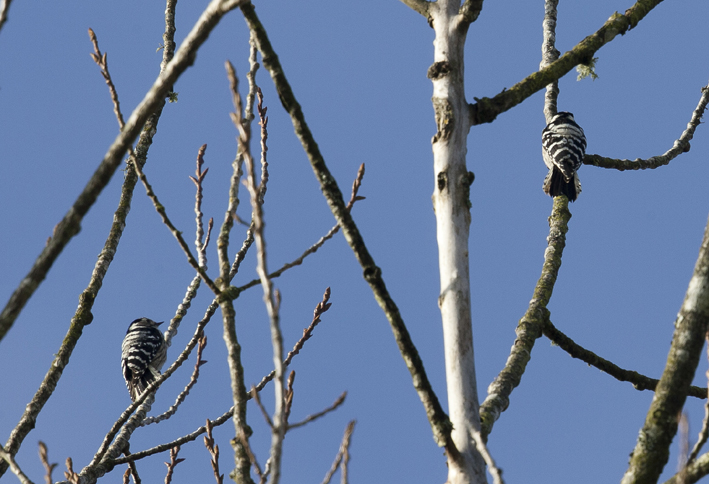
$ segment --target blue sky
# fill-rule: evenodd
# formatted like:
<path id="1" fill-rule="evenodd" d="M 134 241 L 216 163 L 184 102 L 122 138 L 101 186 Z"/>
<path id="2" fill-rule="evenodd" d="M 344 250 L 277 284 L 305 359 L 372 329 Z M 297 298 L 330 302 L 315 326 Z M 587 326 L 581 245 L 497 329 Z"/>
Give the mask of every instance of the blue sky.
<path id="1" fill-rule="evenodd" d="M 266 1 L 255 4 L 325 159 L 346 195 L 360 163 L 366 163 L 366 176 L 353 215 L 401 311 L 441 400 L 446 401 L 439 311 L 435 221 L 430 199 L 434 185 L 430 141 L 435 129 L 427 69 L 432 62 L 433 32 L 423 18 L 398 2 Z M 158 75 L 164 6 L 161 2 L 39 2 L 16 0 L 0 36 L 0 165 L 4 182 L 0 195 L 0 247 L 2 270 L 0 299 L 7 300 L 119 132 L 106 87 L 91 57 L 87 28 L 94 29 L 107 58 L 126 118 Z M 552 321 L 578 343 L 623 367 L 658 378 L 664 365 L 676 316 L 694 266 L 709 210 L 709 132 L 700 125 L 689 151 L 660 169 L 633 173 L 582 166 L 583 193 L 574 205 L 560 275 L 549 307 Z M 283 295 L 281 320 L 287 349 L 298 339 L 326 287 L 332 287 L 332 307 L 292 367 L 297 373 L 292 421 L 329 406 L 343 390 L 349 391 L 345 405 L 327 417 L 286 436 L 283 482 L 320 482 L 334 458 L 347 421 L 357 419 L 351 450 L 350 482 L 445 482 L 446 466 L 388 326 L 341 234 L 304 263 L 274 282 Z M 480 397 L 503 365 L 541 269 L 552 201 L 540 190 L 546 171 L 540 153 L 543 95 L 538 93 L 490 124 L 472 127 L 468 140 L 468 166 L 474 173 L 470 249 L 474 339 Z M 94 322 L 87 327 L 57 388 L 16 458 L 35 483 L 43 478 L 36 443 L 46 441 L 53 463 L 71 456 L 77 469 L 86 466 L 111 424 L 130 403 L 120 372 L 120 343 L 130 321 L 143 315 L 159 321 L 171 318 L 194 272 L 138 185 L 121 245 L 94 307 Z M 588 152 L 619 158 L 646 158 L 666 152 L 682 132 L 709 78 L 706 52 L 709 3 L 692 0 L 660 4 L 634 29 L 597 52 L 597 80 L 577 81 L 573 71 L 560 81 L 559 109 L 572 111 L 588 137 Z M 508 482 L 592 483 L 620 481 L 652 397 L 574 360 L 543 338 L 537 342 L 527 372 L 490 437 L 489 447 Z M 236 136 L 228 115 L 232 107 L 223 65 L 230 58 L 245 84 L 248 32 L 239 12 L 233 12 L 219 25 L 175 88 L 180 101 L 166 106 L 144 170 L 171 217 L 190 242 L 194 238 L 193 185 L 190 180 L 198 148 L 207 143 L 204 214 L 222 223 Z M 0 345 L 0 441 L 5 442 L 52 362 L 108 233 L 123 177 L 119 171 L 86 217 L 80 234 L 70 243 Z M 257 75 L 269 109 L 271 178 L 265 209 L 269 264 L 272 270 L 293 259 L 328 231 L 335 222 L 264 69 Z M 466 97 L 493 96 L 539 68 L 543 2 L 488 2 L 469 32 L 466 50 Z M 136 432 L 130 444 L 133 452 L 183 435 L 228 410 L 231 400 L 219 314 L 207 327 L 209 342 L 197 389 L 171 421 Z M 268 323 L 260 289 L 254 287 L 235 302 L 247 384 L 256 383 L 272 369 Z M 560 2 L 557 47 L 562 53 L 599 28 L 614 11 L 624 12 L 633 2 Z M 207 452 L 199 441 L 184 446 L 174 482 L 212 479 Z M 211 299 L 203 287 L 167 355 L 175 358 Z M 271 440 L 256 407 L 248 407 L 254 448 L 263 464 Z M 168 407 L 187 380 L 193 359 L 159 391 L 154 412 Z M 182 40 L 201 12 L 204 3 L 179 2 L 176 39 Z M 223 473 L 234 468 L 229 441 L 235 431 L 229 422 L 215 430 Z M 163 480 L 165 455 L 139 463 L 143 480 Z M 687 405 L 694 440 L 703 416 L 702 402 L 690 399 Z M 240 285 L 256 277 L 252 253 L 234 284 Z M 210 274 L 216 274 L 217 259 L 213 243 L 209 255 Z M 245 232 L 238 227 L 232 236 L 234 254 Z M 705 385 L 703 358 L 694 383 Z M 667 466 L 664 478 L 675 472 L 676 451 Z M 270 386 L 262 399 L 272 403 Z M 238 213 L 248 219 L 246 202 Z"/>

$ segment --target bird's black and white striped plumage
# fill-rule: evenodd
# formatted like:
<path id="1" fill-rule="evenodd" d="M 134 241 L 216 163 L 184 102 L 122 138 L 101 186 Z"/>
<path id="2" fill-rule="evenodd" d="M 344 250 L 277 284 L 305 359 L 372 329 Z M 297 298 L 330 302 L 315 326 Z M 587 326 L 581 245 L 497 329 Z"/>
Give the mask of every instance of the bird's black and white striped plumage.
<path id="1" fill-rule="evenodd" d="M 543 188 L 544 192 L 553 197 L 563 194 L 567 196 L 569 200 L 573 202 L 581 192 L 581 186 L 577 172 L 582 164 L 587 144 L 583 129 L 576 123 L 572 114 L 568 112 L 558 112 L 542 132 L 543 159 L 549 171 L 544 181 Z"/>
<path id="2" fill-rule="evenodd" d="M 161 323 L 157 323 L 147 318 L 138 318 L 131 323 L 122 344 L 122 370 L 132 401 L 136 400 L 145 390 L 160 374 L 160 370 L 166 359 L 166 344 L 162 333 L 158 327 Z"/>

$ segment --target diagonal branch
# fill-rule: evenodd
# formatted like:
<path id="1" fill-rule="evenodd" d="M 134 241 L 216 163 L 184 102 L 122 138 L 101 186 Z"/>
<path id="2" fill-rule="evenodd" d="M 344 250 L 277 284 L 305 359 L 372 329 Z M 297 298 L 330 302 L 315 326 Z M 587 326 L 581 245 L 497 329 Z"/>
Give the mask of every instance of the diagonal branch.
<path id="1" fill-rule="evenodd" d="M 34 484 L 22 470 L 17 463 L 12 455 L 8 452 L 0 445 L 0 460 L 4 460 L 9 466 L 12 472 L 15 474 L 22 484 Z"/>
<path id="2" fill-rule="evenodd" d="M 536 341 L 542 334 L 542 329 L 549 312 L 546 307 L 551 297 L 561 263 L 561 259 L 565 243 L 565 235 L 568 230 L 568 222 L 571 217 L 568 207 L 568 201 L 565 196 L 554 197 L 552 214 L 549 218 L 550 231 L 541 275 L 535 287 L 533 297 L 525 314 L 519 322 L 516 331 L 517 336 L 505 366 L 488 388 L 488 395 L 480 408 L 482 437 L 486 440 L 500 414 L 509 407 L 509 396 L 519 384 L 527 364 L 531 358 L 531 352 Z"/>
<path id="3" fill-rule="evenodd" d="M 25 437 L 34 428 L 37 417 L 52 394 L 86 325 L 90 324 L 93 318 L 91 311 L 104 277 L 112 261 L 123 233 L 130 208 L 134 189 L 138 179 L 132 164 L 128 164 L 117 209 L 114 214 L 113 221 L 108 237 L 94 267 L 89 284 L 80 297 L 80 303 L 71 322 L 70 327 L 52 363 L 39 388 L 26 408 L 17 426 L 13 430 L 4 448 L 13 455 L 17 453 Z M 146 162 L 148 151 L 152 143 L 165 102 L 163 98 L 158 100 L 153 112 L 146 120 L 134 153 L 134 161 L 142 167 Z M 168 7 L 166 11 L 166 30 L 164 36 L 166 44 L 174 46 L 174 42 L 167 44 L 174 34 L 174 11 L 171 15 L 170 6 L 175 0 L 168 0 Z M 163 53 L 163 67 L 173 58 L 174 48 L 166 48 Z M 3 318 L 17 292 L 15 292 L 0 318 L 0 340 L 3 335 Z M 116 153 L 115 163 L 120 163 L 122 157 L 130 143 L 127 143 L 121 154 Z M 6 462 L 0 462 L 0 477 L 7 469 Z M 48 263 L 44 268 L 44 274 L 48 271 L 53 261 L 46 260 L 43 264 Z M 58 226 L 55 230 L 55 236 L 47 246 L 51 245 L 61 230 Z M 17 315 L 11 317 L 10 326 Z M 22 297 L 29 298 L 31 291 Z M 21 306 L 17 306 L 17 313 L 21 310 Z M 35 268 L 39 267 L 36 262 Z"/>
<path id="4" fill-rule="evenodd" d="M 620 483 L 625 484 L 656 482 L 669 458 L 670 445 L 677 430 L 677 416 L 681 411 L 698 364 L 705 336 L 709 327 L 709 220 L 704 233 L 697 261 L 686 294 L 675 323 L 675 329 L 665 369 L 656 390 L 631 458 L 629 467 Z"/>
<path id="5" fill-rule="evenodd" d="M 224 15 L 240 5 L 246 0 L 212 0 L 202 14 L 169 63 L 163 60 L 165 66 L 144 98 L 128 119 L 125 127 L 116 138 L 87 184 L 72 206 L 55 228 L 52 236 L 29 272 L 21 282 L 0 314 L 0 341 L 4 337 L 31 296 L 46 276 L 54 262 L 68 242 L 79 232 L 81 221 L 115 173 L 129 147 L 143 129 L 151 115 L 158 112 L 164 104 L 166 96 L 182 73 L 194 62 L 197 51 Z M 5 471 L 0 466 L 0 475 Z"/>
<path id="6" fill-rule="evenodd" d="M 611 41 L 619 34 L 623 35 L 634 27 L 655 7 L 663 0 L 639 0 L 623 14 L 614 13 L 599 30 L 584 39 L 573 48 L 547 67 L 540 70 L 530 75 L 510 88 L 504 90 L 492 98 L 475 99 L 475 103 L 470 105 L 470 117 L 472 125 L 492 122 L 498 115 L 509 110 L 548 85 L 564 76 L 576 66 L 580 64 L 588 64 L 599 49 Z"/>
<path id="7" fill-rule="evenodd" d="M 543 329 L 543 334 L 549 338 L 552 342 L 566 352 L 573 358 L 579 359 L 584 362 L 608 374 L 618 380 L 632 383 L 635 389 L 640 391 L 647 390 L 654 391 L 659 381 L 659 380 L 645 376 L 635 371 L 624 369 L 586 349 L 576 343 L 570 338 L 555 327 L 549 319 L 545 318 Z M 688 396 L 704 399 L 707 399 L 707 388 L 702 388 L 695 386 L 690 386 Z"/>
<path id="8" fill-rule="evenodd" d="M 190 265 L 198 272 L 201 277 L 216 296 L 220 295 L 221 291 L 211 279 L 206 272 L 203 266 L 201 266 L 192 254 L 190 249 L 183 236 L 181 231 L 176 228 L 167 215 L 165 208 L 159 201 L 141 168 L 136 163 L 133 167 L 136 171 L 146 190 L 146 193 L 153 203 L 163 222 L 171 232 L 185 254 Z"/>
<path id="9" fill-rule="evenodd" d="M 345 390 L 335 401 L 335 402 L 328 407 L 320 411 L 313 414 L 309 415 L 304 419 L 296 423 L 288 424 L 288 431 L 305 425 L 335 410 L 341 406 L 345 401 L 347 394 Z"/>
<path id="10" fill-rule="evenodd" d="M 302 263 L 306 257 L 314 253 L 335 235 L 339 232 L 340 226 L 335 224 L 328 232 L 296 259 L 283 265 L 282 267 L 268 275 L 269 279 L 280 277 L 285 271 Z M 355 202 L 366 198 L 358 195 L 358 191 L 361 185 L 364 174 L 365 165 L 362 163 L 358 171 L 355 181 L 353 182 L 351 198 L 347 205 L 346 209 L 350 211 Z M 253 280 L 239 287 L 239 292 L 261 283 L 260 279 L 253 279 Z"/>
<path id="11" fill-rule="evenodd" d="M 388 292 L 379 268 L 370 254 L 354 221 L 347 209 L 341 192 L 336 181 L 330 172 L 306 122 L 301 108 L 295 97 L 282 69 L 278 58 L 271 45 L 266 32 L 257 15 L 253 5 L 249 2 L 240 7 L 263 58 L 263 65 L 269 71 L 284 109 L 289 113 L 297 135 L 309 159 L 314 172 L 330 208 L 363 270 L 363 275 L 373 292 L 375 298 L 387 317 L 400 351 L 410 373 L 416 390 L 423 404 L 436 441 L 439 446 L 451 446 L 450 434 L 451 424 L 430 384 L 420 357 L 395 303 Z"/>
<path id="12" fill-rule="evenodd" d="M 427 0 L 401 0 L 402 2 L 413 10 L 419 13 L 428 19 L 430 16 L 430 11 L 432 8 L 436 8 L 435 2 L 431 2 Z"/>

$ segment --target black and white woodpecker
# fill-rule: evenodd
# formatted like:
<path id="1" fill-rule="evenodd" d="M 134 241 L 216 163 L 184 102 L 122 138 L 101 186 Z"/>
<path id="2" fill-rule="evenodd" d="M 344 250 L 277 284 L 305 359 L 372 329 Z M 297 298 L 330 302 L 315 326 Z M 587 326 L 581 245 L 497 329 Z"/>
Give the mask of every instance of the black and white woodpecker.
<path id="1" fill-rule="evenodd" d="M 162 333 L 158 327 L 162 322 L 158 323 L 146 318 L 140 318 L 135 320 L 130 324 L 122 344 L 122 370 L 132 401 L 136 400 L 154 380 L 159 377 L 161 368 L 166 360 L 166 344 Z"/>
<path id="2" fill-rule="evenodd" d="M 553 197 L 563 194 L 573 203 L 581 192 L 581 186 L 577 172 L 582 164 L 587 144 L 583 129 L 576 123 L 572 113 L 566 112 L 558 112 L 551 120 L 542 132 L 542 151 L 544 161 L 549 170 L 543 185 L 544 192 Z"/>

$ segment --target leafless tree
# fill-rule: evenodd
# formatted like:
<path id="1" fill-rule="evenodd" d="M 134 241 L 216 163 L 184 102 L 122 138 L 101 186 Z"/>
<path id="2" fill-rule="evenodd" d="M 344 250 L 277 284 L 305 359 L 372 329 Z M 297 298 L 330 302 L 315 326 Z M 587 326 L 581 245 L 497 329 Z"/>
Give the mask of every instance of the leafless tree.
<path id="1" fill-rule="evenodd" d="M 94 60 L 107 83 L 120 131 L 81 194 L 55 228 L 51 238 L 0 314 L 0 340 L 4 337 L 65 246 L 78 233 L 84 217 L 120 166 L 126 166 L 121 196 L 108 237 L 64 339 L 47 374 L 0 452 L 0 476 L 10 469 L 23 483 L 31 482 L 14 459 L 62 375 L 86 325 L 92 322 L 92 308 L 124 231 L 133 193 L 140 180 L 166 228 L 173 234 L 195 274 L 164 335 L 168 346 L 202 284 L 214 295 L 187 344 L 164 372 L 115 422 L 91 461 L 74 470 L 72 460 L 67 460 L 66 482 L 93 483 L 120 464 L 130 464 L 124 478 L 140 482 L 135 461 L 169 451 L 167 483 L 177 471 L 179 447 L 203 435 L 217 483 L 223 480 L 212 428 L 230 421 L 235 425 L 232 442 L 236 469 L 228 475 L 238 483 L 279 482 L 282 476 L 283 441 L 288 431 L 328 414 L 344 403 L 345 393 L 327 408 L 297 422 L 289 422 L 295 392 L 295 373 L 286 371 L 330 306 L 330 288 L 315 305 L 313 319 L 289 353 L 280 326 L 281 297 L 272 280 L 309 257 L 341 230 L 363 272 L 363 276 L 391 326 L 397 345 L 425 411 L 436 443 L 446 451 L 449 484 L 486 483 L 488 470 L 496 484 L 503 479 L 487 444 L 495 423 L 510 404 L 509 397 L 522 379 L 535 342 L 543 335 L 569 353 L 617 379 L 656 393 L 622 483 L 656 482 L 669 458 L 669 451 L 687 395 L 707 399 L 707 389 L 691 386 L 709 326 L 709 225 L 705 232 L 696 266 L 677 319 L 665 369 L 659 381 L 624 369 L 576 344 L 552 324 L 548 307 L 561 263 L 571 214 L 566 196 L 554 197 L 542 269 L 527 310 L 520 320 L 510 355 L 481 403 L 477 393 L 469 268 L 470 192 L 474 177 L 467 164 L 469 131 L 475 126 L 490 122 L 546 88 L 544 114 L 548 122 L 557 111 L 558 80 L 576 68 L 583 75 L 594 76 L 594 55 L 619 35 L 631 34 L 660 0 L 640 0 L 622 14 L 616 14 L 563 55 L 554 47 L 558 0 L 545 0 L 541 68 L 493 97 L 469 102 L 465 94 L 464 53 L 468 31 L 481 15 L 483 0 L 401 0 L 421 16 L 421 27 L 434 29 L 434 53 L 428 76 L 432 83 L 436 132 L 432 140 L 434 183 L 433 203 L 439 252 L 440 308 L 444 342 L 448 409 L 444 409 L 433 388 L 407 326 L 351 213 L 363 182 L 364 164 L 356 175 L 348 202 L 344 197 L 321 152 L 285 72 L 252 3 L 248 0 L 211 0 L 179 48 L 174 43 L 176 0 L 167 0 L 161 71 L 137 108 L 124 120 L 116 87 L 94 31 L 89 31 Z M 197 153 L 195 212 L 196 216 L 195 256 L 143 169 L 165 104 L 177 96 L 172 87 L 189 67 L 212 30 L 227 15 L 242 15 L 250 31 L 249 66 L 245 98 L 240 94 L 239 77 L 230 62 L 226 66 L 234 109 L 232 119 L 238 142 L 224 219 L 213 237 L 213 219 L 205 225 L 201 205 L 204 194 L 206 144 Z M 268 114 L 256 77 L 261 64 L 272 80 L 306 154 L 337 224 L 298 258 L 275 271 L 269 269 L 263 208 L 268 188 Z M 219 308 L 221 312 L 233 407 L 185 436 L 136 453 L 129 446 L 135 429 L 171 418 L 198 380 L 206 339 L 204 329 Z M 268 316 L 274 370 L 250 390 L 245 381 L 234 303 L 243 291 L 260 285 Z M 695 111 L 687 114 L 688 126 L 665 154 L 629 161 L 586 153 L 584 165 L 617 170 L 653 169 L 667 164 L 686 151 L 709 102 L 709 85 L 703 88 Z M 191 379 L 168 412 L 148 418 L 155 392 L 197 348 L 197 357 Z M 709 433 L 707 417 L 697 444 L 672 482 L 694 482 L 709 473 L 709 454 L 698 454 Z M 266 460 L 252 449 L 246 403 L 253 398 L 271 432 L 271 446 Z M 350 422 L 325 482 L 329 482 L 338 468 L 345 483 L 354 422 Z M 248 197 L 251 215 L 246 237 L 234 251 L 233 237 L 239 203 Z M 248 252 L 254 252 L 258 278 L 237 288 L 232 282 Z M 217 248 L 219 270 L 216 277 L 207 268 L 207 250 L 211 239 Z M 260 393 L 270 383 L 274 389 L 272 413 L 261 400 Z M 0 29 L 5 24 L 10 2 L 4 1 L 0 11 Z M 41 455 L 50 481 L 52 468 L 43 445 Z M 252 142 L 259 138 L 258 155 L 252 155 Z M 249 197 L 239 192 L 243 182 Z"/>

